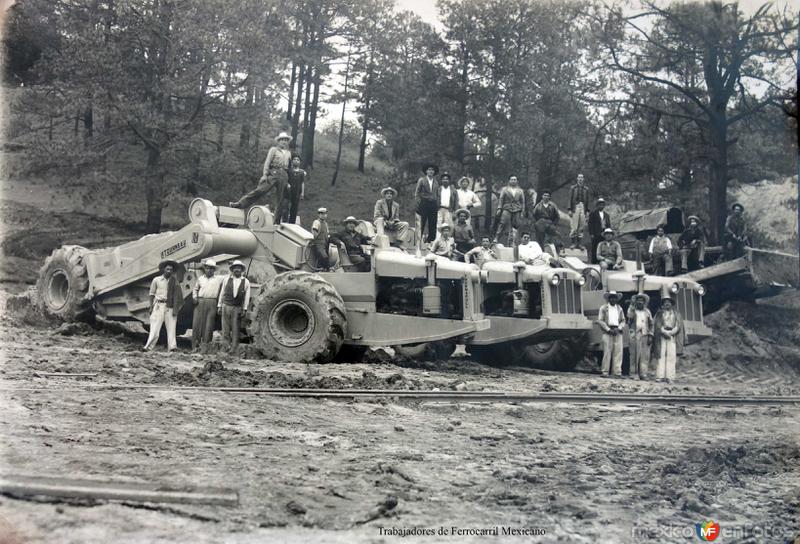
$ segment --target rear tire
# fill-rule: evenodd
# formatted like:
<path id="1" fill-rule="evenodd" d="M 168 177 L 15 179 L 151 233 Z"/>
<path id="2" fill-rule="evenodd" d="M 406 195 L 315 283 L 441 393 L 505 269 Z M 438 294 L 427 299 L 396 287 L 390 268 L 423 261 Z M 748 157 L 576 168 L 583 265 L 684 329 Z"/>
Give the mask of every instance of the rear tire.
<path id="1" fill-rule="evenodd" d="M 89 287 L 88 273 L 84 261 L 84 256 L 89 252 L 85 248 L 75 245 L 68 245 L 56 249 L 46 260 L 40 271 L 37 283 L 37 296 L 39 308 L 47 315 L 55 317 L 66 322 L 73 322 L 78 321 L 91 322 L 94 317 L 91 301 L 87 296 Z"/>
<path id="2" fill-rule="evenodd" d="M 307 362 L 316 361 L 324 363 L 332 361 L 342 347 L 346 329 L 346 312 L 344 302 L 333 286 L 317 274 L 301 271 L 292 271 L 278 275 L 266 284 L 258 295 L 255 305 L 255 315 L 253 319 L 255 345 L 265 357 L 282 362 Z"/>
<path id="3" fill-rule="evenodd" d="M 472 359 L 479 363 L 494 366 L 514 366 L 519 364 L 524 352 L 521 346 L 514 342 L 505 342 L 500 344 L 488 345 L 467 345 L 466 350 L 470 355 Z"/>
<path id="4" fill-rule="evenodd" d="M 588 343 L 588 335 L 584 334 L 578 336 L 559 339 L 553 341 L 534 344 L 530 344 L 524 347 L 522 361 L 525 366 L 547 370 L 562 371 L 566 372 L 573 371 L 579 362 L 583 359 Z"/>

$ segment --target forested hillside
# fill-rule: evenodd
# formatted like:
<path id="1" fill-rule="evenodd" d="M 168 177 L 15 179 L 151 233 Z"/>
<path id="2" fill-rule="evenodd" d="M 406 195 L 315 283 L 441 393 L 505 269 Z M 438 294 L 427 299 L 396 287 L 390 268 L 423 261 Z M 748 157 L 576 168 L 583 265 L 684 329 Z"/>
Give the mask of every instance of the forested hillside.
<path id="1" fill-rule="evenodd" d="M 194 194 L 225 199 L 254 185 L 271 139 L 281 129 L 290 133 L 317 190 L 307 205 L 365 206 L 385 182 L 408 191 L 424 161 L 433 160 L 455 175 L 469 175 L 497 188 L 513 172 L 525 187 L 556 190 L 556 201 L 565 205 L 565 190 L 581 171 L 593 189 L 625 210 L 665 203 L 682 205 L 705 218 L 716 240 L 735 190 L 764 179 L 778 179 L 796 173 L 796 73 L 791 52 L 796 51 L 798 19 L 788 4 L 741 5 L 717 2 L 610 4 L 589 0 L 555 1 L 438 0 L 438 22 L 399 9 L 392 0 L 305 0 L 288 3 L 271 0 L 65 0 L 21 0 L 11 9 L 4 28 L 5 80 L 12 107 L 5 131 L 6 180 L 39 180 L 102 210 L 130 206 L 147 231 L 156 231 Z"/>

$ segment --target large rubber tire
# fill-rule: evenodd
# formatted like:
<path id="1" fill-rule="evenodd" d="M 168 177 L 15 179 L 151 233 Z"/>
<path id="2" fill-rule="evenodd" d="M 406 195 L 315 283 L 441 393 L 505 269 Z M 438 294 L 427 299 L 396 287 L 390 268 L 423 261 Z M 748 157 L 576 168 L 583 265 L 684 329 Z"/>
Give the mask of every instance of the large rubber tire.
<path id="1" fill-rule="evenodd" d="M 445 340 L 412 345 L 396 346 L 394 348 L 397 354 L 414 360 L 431 361 L 446 360 L 450 358 L 455 351 L 456 347 L 455 343 Z"/>
<path id="2" fill-rule="evenodd" d="M 583 359 L 588 343 L 588 335 L 583 334 L 577 336 L 559 339 L 553 341 L 534 344 L 530 344 L 524 347 L 521 362 L 525 366 L 547 370 L 562 371 L 573 371 L 579 362 Z"/>
<path id="3" fill-rule="evenodd" d="M 333 362 L 338 363 L 361 363 L 369 348 L 368 346 L 352 345 L 343 345 L 334 359 Z"/>
<path id="4" fill-rule="evenodd" d="M 265 357 L 282 362 L 309 362 L 314 361 L 326 363 L 333 360 L 343 344 L 346 328 L 346 312 L 344 302 L 332 285 L 316 274 L 303 271 L 290 271 L 277 276 L 262 287 L 255 304 L 254 329 L 255 345 Z"/>
<path id="5" fill-rule="evenodd" d="M 94 313 L 91 301 L 87 296 L 89 285 L 88 273 L 84 261 L 84 256 L 89 252 L 85 248 L 75 245 L 67 245 L 57 249 L 48 257 L 40 270 L 37 282 L 37 297 L 39 307 L 43 313 L 67 322 L 83 321 L 90 322 L 94 319 Z"/>
<path id="6" fill-rule="evenodd" d="M 524 354 L 523 348 L 517 343 L 511 341 L 492 345 L 467 345 L 466 350 L 470 355 L 472 359 L 479 363 L 494 366 L 517 366 Z"/>

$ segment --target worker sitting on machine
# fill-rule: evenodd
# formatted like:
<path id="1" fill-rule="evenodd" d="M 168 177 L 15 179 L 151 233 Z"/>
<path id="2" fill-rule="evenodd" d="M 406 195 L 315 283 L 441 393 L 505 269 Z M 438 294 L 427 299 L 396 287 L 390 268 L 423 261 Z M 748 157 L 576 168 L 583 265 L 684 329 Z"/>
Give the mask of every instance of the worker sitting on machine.
<path id="1" fill-rule="evenodd" d="M 434 255 L 448 259 L 461 258 L 464 256 L 455 249 L 455 241 L 451 236 L 452 229 L 451 226 L 445 223 L 439 227 L 440 234 L 434 241 L 430 250 Z"/>
<path id="2" fill-rule="evenodd" d="M 597 258 L 602 270 L 622 270 L 624 265 L 622 250 L 620 244 L 614 238 L 615 232 L 610 228 L 606 228 L 603 233 L 604 240 L 599 243 L 597 247 Z"/>
<path id="3" fill-rule="evenodd" d="M 496 260 L 497 256 L 495 252 L 491 247 L 492 239 L 486 235 L 481 238 L 481 245 L 472 249 L 465 254 L 464 257 L 465 262 L 469 263 L 473 257 L 475 263 L 479 268 L 482 267 L 485 262 Z"/>
<path id="4" fill-rule="evenodd" d="M 350 261 L 351 265 L 344 265 L 344 269 L 349 272 L 365 272 L 369 271 L 371 266 L 370 257 L 364 250 L 363 246 L 371 243 L 371 240 L 356 230 L 358 220 L 352 216 L 348 216 L 344 221 L 344 229 L 337 233 L 330 235 L 331 241 L 338 244 L 346 253 Z"/>

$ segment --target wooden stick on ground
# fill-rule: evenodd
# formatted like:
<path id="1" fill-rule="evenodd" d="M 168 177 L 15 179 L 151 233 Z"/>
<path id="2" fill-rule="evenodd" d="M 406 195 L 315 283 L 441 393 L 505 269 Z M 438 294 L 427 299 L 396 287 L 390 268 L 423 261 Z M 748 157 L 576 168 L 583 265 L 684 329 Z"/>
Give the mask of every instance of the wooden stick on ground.
<path id="1" fill-rule="evenodd" d="M 54 372 L 48 372 L 44 371 L 34 370 L 34 375 L 41 377 L 96 377 L 99 373 L 76 373 Z"/>
<path id="2" fill-rule="evenodd" d="M 110 500 L 134 502 L 175 503 L 232 506 L 238 505 L 238 493 L 234 490 L 226 488 L 214 488 L 187 486 L 181 487 L 172 487 L 167 485 L 133 482 L 119 482 L 84 479 L 77 479 L 41 476 L 0 475 L 0 494 L 23 498 L 38 497 L 52 497 L 82 499 Z"/>

